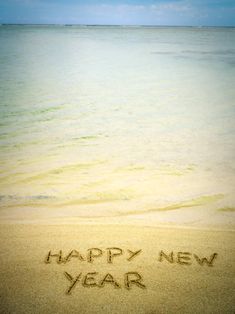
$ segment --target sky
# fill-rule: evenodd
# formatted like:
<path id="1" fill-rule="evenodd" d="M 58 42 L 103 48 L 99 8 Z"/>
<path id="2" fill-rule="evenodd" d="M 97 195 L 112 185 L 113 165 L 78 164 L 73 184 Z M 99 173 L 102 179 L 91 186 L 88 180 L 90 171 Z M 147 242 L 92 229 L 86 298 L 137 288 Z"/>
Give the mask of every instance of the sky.
<path id="1" fill-rule="evenodd" d="M 85 24 L 118 25 L 161 25 L 184 26 L 235 26 L 235 0 L 138 0 L 88 0 L 84 1 L 78 0 L 0 0 L 0 24 L 8 23 L 39 24 Z"/>

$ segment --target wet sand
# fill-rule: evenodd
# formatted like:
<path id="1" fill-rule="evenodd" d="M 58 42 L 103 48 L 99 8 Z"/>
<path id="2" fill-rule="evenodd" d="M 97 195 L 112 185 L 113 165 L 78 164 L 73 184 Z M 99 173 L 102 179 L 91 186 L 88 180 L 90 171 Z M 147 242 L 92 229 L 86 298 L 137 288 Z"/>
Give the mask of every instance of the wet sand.
<path id="1" fill-rule="evenodd" d="M 13 224 L 2 224 L 0 230 L 0 272 L 1 276 L 0 287 L 1 313 L 146 313 L 234 313 L 235 268 L 233 262 L 235 254 L 235 232 L 231 230 L 211 230 L 195 228 L 168 227 L 147 227 L 130 225 L 65 224 Z"/>

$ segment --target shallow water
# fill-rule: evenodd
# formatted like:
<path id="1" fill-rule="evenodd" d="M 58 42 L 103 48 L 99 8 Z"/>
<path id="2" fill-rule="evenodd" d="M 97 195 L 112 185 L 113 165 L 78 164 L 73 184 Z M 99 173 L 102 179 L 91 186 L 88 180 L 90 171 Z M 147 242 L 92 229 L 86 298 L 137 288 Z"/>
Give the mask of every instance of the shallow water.
<path id="1" fill-rule="evenodd" d="M 112 216 L 198 206 L 232 211 L 235 206 L 235 153 L 234 149 L 235 51 L 235 28 L 187 28 L 101 27 L 31 26 L 0 26 L 0 94 L 1 188 L 0 203 L 2 208 L 45 207 L 55 210 L 59 208 L 74 208 L 78 216 Z"/>

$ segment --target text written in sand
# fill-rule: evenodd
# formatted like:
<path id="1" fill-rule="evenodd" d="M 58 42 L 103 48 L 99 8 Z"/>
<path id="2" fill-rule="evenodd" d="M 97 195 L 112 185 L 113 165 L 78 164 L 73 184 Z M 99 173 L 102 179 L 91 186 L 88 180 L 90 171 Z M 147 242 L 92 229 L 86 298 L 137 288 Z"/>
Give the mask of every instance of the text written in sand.
<path id="1" fill-rule="evenodd" d="M 143 253 L 143 249 L 124 249 L 117 247 L 109 247 L 105 249 L 94 247 L 86 250 L 87 251 L 82 251 L 75 249 L 65 253 L 63 250 L 54 251 L 50 250 L 46 255 L 45 262 L 47 264 L 55 263 L 61 265 L 65 265 L 71 262 L 87 263 L 91 264 L 96 263 L 116 264 L 125 262 L 130 263 L 135 260 Z M 109 286 L 116 289 L 124 288 L 130 290 L 135 287 L 145 289 L 146 287 L 143 277 L 140 273 L 134 270 L 123 273 L 122 281 L 118 275 L 118 279 L 112 274 L 109 272 L 102 274 L 96 271 L 87 272 L 85 273 L 79 272 L 75 275 L 65 271 L 63 276 L 68 280 L 69 285 L 66 291 L 67 294 L 71 294 L 72 290 L 80 283 L 80 286 L 87 288 L 93 287 L 102 288 L 106 286 Z M 204 266 L 213 267 L 218 254 L 216 253 L 210 254 L 206 257 L 195 253 L 187 252 L 180 252 L 161 250 L 156 252 L 156 258 L 152 261 L 157 263 L 172 264 L 185 265 L 189 266 L 193 264 Z"/>

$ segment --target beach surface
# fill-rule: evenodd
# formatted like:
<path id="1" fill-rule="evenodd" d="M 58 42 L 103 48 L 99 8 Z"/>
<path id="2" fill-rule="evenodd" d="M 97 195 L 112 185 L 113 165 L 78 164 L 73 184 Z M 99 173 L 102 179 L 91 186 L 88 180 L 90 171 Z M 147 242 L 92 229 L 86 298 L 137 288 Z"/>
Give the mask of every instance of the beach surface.
<path id="1" fill-rule="evenodd" d="M 235 28 L 153 27 L 108 27 L 4 25 L 0 27 L 0 118 L 0 277 L 0 313 L 47 313 L 143 314 L 166 313 L 234 313 L 235 268 L 233 262 L 235 255 L 235 161 L 234 154 L 235 132 L 234 126 L 235 72 Z"/>
<path id="2" fill-rule="evenodd" d="M 231 230 L 212 230 L 196 228 L 157 227 L 119 224 L 114 225 L 102 224 L 16 224 L 2 224 L 0 230 L 0 247 L 1 279 L 0 283 L 1 313 L 143 313 L 147 314 L 160 313 L 234 313 L 235 268 L 233 263 L 235 250 L 235 232 Z"/>

